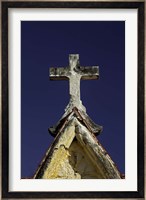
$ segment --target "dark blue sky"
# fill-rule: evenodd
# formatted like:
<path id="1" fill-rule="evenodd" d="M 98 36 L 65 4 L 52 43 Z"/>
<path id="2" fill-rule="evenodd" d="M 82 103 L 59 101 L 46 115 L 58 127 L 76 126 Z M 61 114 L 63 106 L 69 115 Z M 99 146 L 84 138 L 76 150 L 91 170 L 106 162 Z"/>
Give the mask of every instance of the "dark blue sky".
<path id="1" fill-rule="evenodd" d="M 47 150 L 54 138 L 48 134 L 48 127 L 55 124 L 62 116 L 65 108 L 69 101 L 69 85 L 68 81 L 49 81 L 49 67 L 68 66 L 68 58 L 69 54 L 80 54 L 80 64 L 83 66 L 92 66 L 98 65 L 100 74 L 99 80 L 85 80 L 81 81 L 81 97 L 83 104 L 87 109 L 87 113 L 95 123 L 103 126 L 103 131 L 98 138 L 101 144 L 102 144 L 118 167 L 121 173 L 125 173 L 125 25 L 124 21 L 91 21 L 73 22 L 62 21 L 58 22 L 50 21 L 22 21 L 21 24 L 21 177 L 31 177 L 35 172 Z"/>

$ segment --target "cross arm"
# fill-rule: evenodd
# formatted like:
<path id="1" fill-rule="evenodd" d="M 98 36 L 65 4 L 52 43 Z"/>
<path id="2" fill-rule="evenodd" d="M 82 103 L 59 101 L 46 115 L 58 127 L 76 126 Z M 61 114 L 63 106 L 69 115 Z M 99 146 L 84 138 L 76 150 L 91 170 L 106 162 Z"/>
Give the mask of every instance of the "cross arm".
<path id="1" fill-rule="evenodd" d="M 89 66 L 85 67 L 80 66 L 80 69 L 81 79 L 84 80 L 98 79 L 99 77 L 99 67 L 97 66 L 87 67 Z"/>
<path id="2" fill-rule="evenodd" d="M 59 68 L 55 67 L 51 67 L 49 71 L 50 71 L 50 80 L 68 80 L 68 76 L 67 78 L 68 74 L 68 68 L 64 67 L 57 67 Z"/>

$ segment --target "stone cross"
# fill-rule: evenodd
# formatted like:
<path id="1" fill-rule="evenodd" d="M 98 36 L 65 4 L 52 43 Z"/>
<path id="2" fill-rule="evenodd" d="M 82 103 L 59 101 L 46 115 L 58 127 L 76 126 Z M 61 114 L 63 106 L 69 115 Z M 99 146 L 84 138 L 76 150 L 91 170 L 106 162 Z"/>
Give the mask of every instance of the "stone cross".
<path id="1" fill-rule="evenodd" d="M 80 80 L 86 80 L 97 79 L 99 76 L 99 70 L 98 66 L 87 67 L 89 66 L 84 67 L 80 66 L 79 61 L 79 55 L 77 54 L 70 54 L 69 57 L 69 67 L 60 67 L 56 68 L 52 67 L 50 69 L 50 79 L 53 80 L 69 80 L 69 86 L 70 100 L 71 104 L 77 107 L 81 103 L 80 96 Z"/>

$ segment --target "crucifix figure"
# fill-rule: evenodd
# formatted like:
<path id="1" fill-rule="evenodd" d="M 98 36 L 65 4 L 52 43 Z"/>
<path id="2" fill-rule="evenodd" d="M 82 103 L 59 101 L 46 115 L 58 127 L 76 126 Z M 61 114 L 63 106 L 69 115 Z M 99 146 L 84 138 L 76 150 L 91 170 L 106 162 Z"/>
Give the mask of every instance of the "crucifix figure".
<path id="1" fill-rule="evenodd" d="M 86 80 L 97 79 L 99 76 L 99 70 L 98 66 L 87 67 L 89 66 L 84 67 L 80 66 L 79 61 L 79 55 L 77 54 L 70 54 L 69 57 L 69 67 L 63 67 L 53 68 L 55 67 L 50 68 L 50 79 L 53 80 L 69 80 L 69 85 L 70 103 L 70 107 L 77 107 L 77 108 L 82 106 L 82 103 L 80 99 L 80 80 Z"/>

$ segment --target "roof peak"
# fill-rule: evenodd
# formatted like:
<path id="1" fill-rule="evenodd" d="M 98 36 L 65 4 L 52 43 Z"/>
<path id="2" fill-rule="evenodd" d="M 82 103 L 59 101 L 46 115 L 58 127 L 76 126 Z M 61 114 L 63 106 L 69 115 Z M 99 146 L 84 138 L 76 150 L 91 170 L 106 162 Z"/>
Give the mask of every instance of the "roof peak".
<path id="1" fill-rule="evenodd" d="M 92 127 L 100 128 L 92 124 L 86 118 L 86 112 L 85 115 L 75 107 L 71 111 L 66 117 L 61 119 L 55 128 L 55 137 L 54 141 L 51 146 L 46 153 L 39 167 L 34 175 L 34 179 L 44 178 L 46 179 L 55 178 L 59 179 L 62 178 L 73 179 L 78 177 L 72 175 L 72 171 L 74 175 L 77 173 L 83 178 L 102 178 L 110 179 L 108 178 L 116 179 L 120 179 L 121 177 L 120 173 L 111 158 L 95 136 L 92 133 L 96 131 Z M 87 173 L 83 170 L 85 165 L 86 170 L 94 165 L 95 171 L 94 177 L 91 173 Z M 84 158 L 87 158 L 88 162 L 90 161 L 89 166 Z M 73 146 L 76 142 L 77 147 L 73 148 Z M 78 151 L 80 146 L 82 151 Z M 101 129 L 98 129 L 98 133 L 101 131 Z M 80 152 L 83 153 L 81 158 Z M 86 177 L 83 175 L 87 175 Z"/>
<path id="2" fill-rule="evenodd" d="M 69 113 L 68 110 L 64 113 L 63 117 L 59 120 L 57 124 L 53 126 L 48 129 L 50 133 L 53 137 L 57 135 L 60 131 L 66 124 L 69 121 L 74 117 L 75 118 L 88 129 L 91 133 L 95 135 L 99 135 L 103 128 L 103 127 L 98 125 L 94 123 L 84 110 L 81 110 L 76 107 L 73 107 L 72 110 L 71 109 Z"/>

